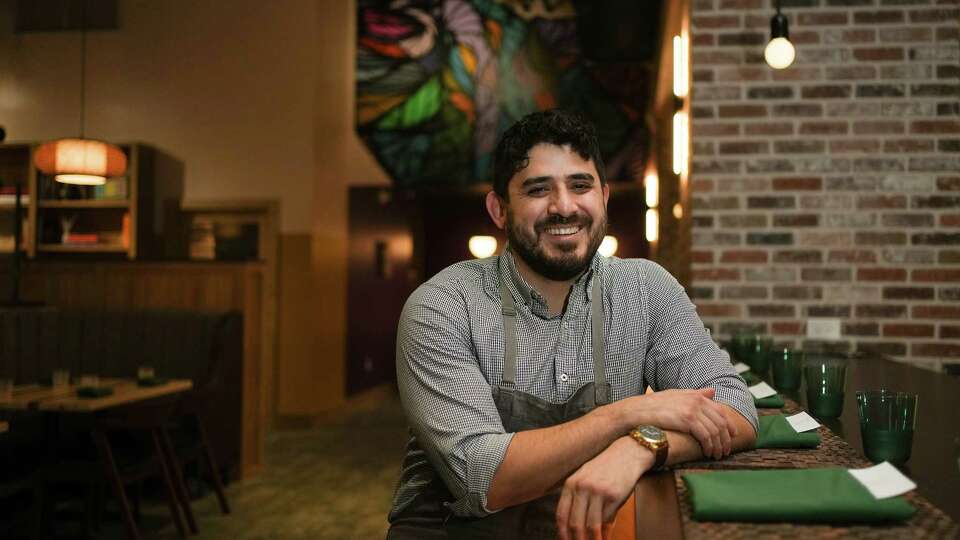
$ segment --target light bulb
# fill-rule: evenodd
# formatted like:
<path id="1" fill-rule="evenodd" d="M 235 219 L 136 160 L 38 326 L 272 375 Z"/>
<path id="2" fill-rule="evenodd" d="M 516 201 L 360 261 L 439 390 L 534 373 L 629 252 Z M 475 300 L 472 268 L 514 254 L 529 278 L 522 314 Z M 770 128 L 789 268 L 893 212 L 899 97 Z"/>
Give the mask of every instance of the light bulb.
<path id="1" fill-rule="evenodd" d="M 792 43 L 787 38 L 781 37 L 774 37 L 767 45 L 764 52 L 764 57 L 767 63 L 774 69 L 784 69 L 790 66 L 793 62 L 795 58 L 795 49 Z"/>
<path id="2" fill-rule="evenodd" d="M 494 236 L 472 236 L 468 242 L 468 249 L 473 256 L 477 258 L 484 258 L 492 256 L 496 251 L 498 242 Z"/>
<path id="3" fill-rule="evenodd" d="M 605 235 L 597 251 L 604 257 L 609 257 L 613 256 L 616 252 L 618 247 L 618 242 L 615 237 L 610 235 Z"/>

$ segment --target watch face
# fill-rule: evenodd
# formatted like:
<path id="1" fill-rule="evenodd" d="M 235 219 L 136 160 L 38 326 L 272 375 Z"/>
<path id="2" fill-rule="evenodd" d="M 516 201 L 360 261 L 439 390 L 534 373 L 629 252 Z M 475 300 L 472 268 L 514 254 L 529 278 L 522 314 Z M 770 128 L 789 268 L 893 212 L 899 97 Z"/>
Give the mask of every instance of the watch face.
<path id="1" fill-rule="evenodd" d="M 639 428 L 639 431 L 643 437 L 655 441 L 661 441 L 665 439 L 664 433 L 657 427 L 647 425 L 649 426 L 643 426 Z"/>

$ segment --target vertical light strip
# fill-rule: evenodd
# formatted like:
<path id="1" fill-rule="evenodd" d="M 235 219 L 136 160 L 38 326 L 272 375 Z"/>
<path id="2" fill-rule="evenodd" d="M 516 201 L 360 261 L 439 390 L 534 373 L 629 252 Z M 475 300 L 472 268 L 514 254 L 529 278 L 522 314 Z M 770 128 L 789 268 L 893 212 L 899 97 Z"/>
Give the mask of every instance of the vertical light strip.
<path id="1" fill-rule="evenodd" d="M 685 98 L 689 91 L 689 65 L 687 37 L 685 31 L 680 34 L 673 37 L 673 65 L 674 69 L 673 84 L 673 92 L 676 97 L 681 98 Z"/>
<path id="2" fill-rule="evenodd" d="M 645 236 L 648 242 L 652 243 L 657 241 L 659 236 L 659 220 L 658 211 L 655 209 L 647 209 L 645 216 Z"/>
<path id="3" fill-rule="evenodd" d="M 678 175 L 682 176 L 686 176 L 687 172 L 687 165 L 689 157 L 689 126 L 687 113 L 684 111 L 679 111 L 674 114 L 673 121 L 673 172 Z"/>
<path id="4" fill-rule="evenodd" d="M 650 208 L 657 208 L 659 201 L 659 181 L 658 176 L 654 171 L 646 175 L 644 179 L 645 199 L 646 206 Z"/>

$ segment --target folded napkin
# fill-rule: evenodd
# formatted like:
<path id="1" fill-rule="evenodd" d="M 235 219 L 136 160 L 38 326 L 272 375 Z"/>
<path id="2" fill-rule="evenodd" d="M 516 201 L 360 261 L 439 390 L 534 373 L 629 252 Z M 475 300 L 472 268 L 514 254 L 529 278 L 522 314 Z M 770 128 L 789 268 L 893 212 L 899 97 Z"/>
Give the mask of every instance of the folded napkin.
<path id="1" fill-rule="evenodd" d="M 759 399 L 754 398 L 755 407 L 760 408 L 780 408 L 784 407 L 785 403 L 784 398 L 779 394 Z"/>
<path id="2" fill-rule="evenodd" d="M 114 394 L 113 388 L 102 386 L 100 387 L 81 387 L 77 389 L 77 396 L 80 398 L 98 398 L 108 396 Z"/>
<path id="3" fill-rule="evenodd" d="M 168 383 L 169 379 L 165 377 L 153 377 L 151 378 L 138 379 L 137 384 L 141 387 L 150 387 L 159 386 Z"/>
<path id="4" fill-rule="evenodd" d="M 798 434 L 782 414 L 759 416 L 759 426 L 755 448 L 815 448 L 820 444 L 821 440 L 817 430 L 799 433 Z"/>
<path id="5" fill-rule="evenodd" d="M 761 378 L 752 372 L 748 371 L 740 374 L 740 375 L 744 380 L 748 386 L 751 386 L 763 382 Z"/>
<path id="6" fill-rule="evenodd" d="M 889 521 L 904 521 L 914 514 L 915 508 L 902 497 L 877 499 L 844 468 L 821 468 L 815 469 L 714 471 L 701 473 L 688 473 L 681 476 L 689 491 L 694 520 L 703 521 L 854 523 L 869 523 Z"/>

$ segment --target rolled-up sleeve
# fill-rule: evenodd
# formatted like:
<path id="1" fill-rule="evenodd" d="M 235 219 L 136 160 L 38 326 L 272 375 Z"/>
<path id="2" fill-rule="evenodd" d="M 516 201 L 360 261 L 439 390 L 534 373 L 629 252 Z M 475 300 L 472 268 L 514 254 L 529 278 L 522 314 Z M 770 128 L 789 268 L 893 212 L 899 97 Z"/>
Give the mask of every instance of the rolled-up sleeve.
<path id="1" fill-rule="evenodd" d="M 645 370 L 645 380 L 657 390 L 672 388 L 702 388 L 711 387 L 715 389 L 715 401 L 729 405 L 746 418 L 757 430 L 758 420 L 752 396 L 742 378 L 737 374 L 730 361 L 729 355 L 714 343 L 681 285 L 662 267 L 647 260 L 644 279 L 649 310 L 647 360 Z"/>
<path id="2" fill-rule="evenodd" d="M 403 310 L 398 328 L 396 361 L 399 390 L 402 404 L 416 440 L 455 498 L 449 509 L 456 515 L 481 517 L 492 513 L 487 507 L 486 495 L 496 471 L 503 460 L 513 435 L 505 431 L 493 400 L 490 385 L 481 372 L 470 337 L 469 319 L 465 300 L 454 291 L 429 283 L 418 288 L 408 300 Z"/>

